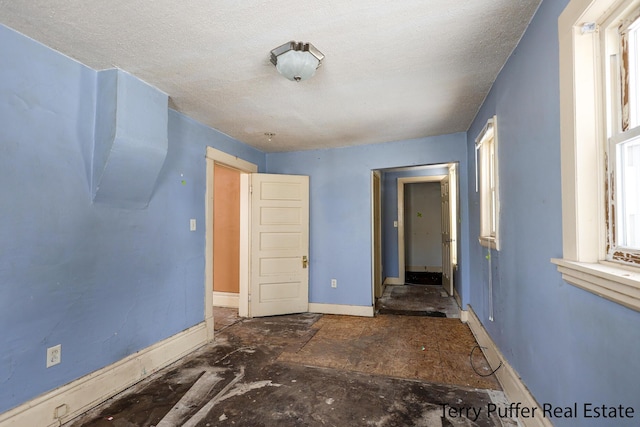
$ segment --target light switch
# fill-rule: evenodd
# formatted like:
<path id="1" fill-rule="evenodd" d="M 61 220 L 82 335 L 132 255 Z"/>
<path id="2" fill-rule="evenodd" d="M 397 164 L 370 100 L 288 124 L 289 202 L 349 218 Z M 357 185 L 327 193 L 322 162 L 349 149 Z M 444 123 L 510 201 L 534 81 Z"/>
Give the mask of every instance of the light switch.
<path id="1" fill-rule="evenodd" d="M 394 228 L 397 228 L 398 226 L 398 221 L 394 221 L 393 226 L 394 224 Z"/>
<path id="2" fill-rule="evenodd" d="M 190 219 L 190 231 L 196 231 L 196 219 Z"/>

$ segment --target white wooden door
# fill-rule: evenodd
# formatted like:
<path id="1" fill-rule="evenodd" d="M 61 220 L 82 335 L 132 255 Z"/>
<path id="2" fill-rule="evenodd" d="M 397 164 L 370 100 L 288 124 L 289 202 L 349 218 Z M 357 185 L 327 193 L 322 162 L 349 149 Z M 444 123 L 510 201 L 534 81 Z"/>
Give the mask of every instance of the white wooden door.
<path id="1" fill-rule="evenodd" d="M 309 176 L 261 174 L 251 174 L 251 240 L 249 300 L 250 316 L 255 317 L 304 312 L 308 311 L 308 288 L 309 180 Z"/>
<path id="2" fill-rule="evenodd" d="M 451 218 L 449 188 L 449 178 L 447 177 L 441 181 L 441 210 L 442 260 L 442 286 L 449 295 L 453 295 L 453 282 L 452 275 L 453 269 L 451 257 Z"/>

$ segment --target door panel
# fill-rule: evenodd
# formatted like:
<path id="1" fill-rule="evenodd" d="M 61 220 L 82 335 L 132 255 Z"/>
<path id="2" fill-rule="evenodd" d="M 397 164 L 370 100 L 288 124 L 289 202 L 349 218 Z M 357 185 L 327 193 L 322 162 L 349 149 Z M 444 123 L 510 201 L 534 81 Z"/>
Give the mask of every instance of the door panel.
<path id="1" fill-rule="evenodd" d="M 263 225 L 295 225 L 300 223 L 301 219 L 300 207 L 264 207 L 260 209 L 259 216 L 259 222 Z M 271 200 L 271 201 L 276 199 L 263 199 L 263 201 Z"/>
<path id="2" fill-rule="evenodd" d="M 268 174 L 251 174 L 251 265 L 250 300 L 250 316 L 255 317 L 304 312 L 308 310 L 308 236 L 309 209 L 308 204 L 309 180 L 307 176 L 278 175 Z"/>
<path id="3" fill-rule="evenodd" d="M 301 237 L 299 233 L 272 233 L 266 232 L 261 234 L 260 239 L 260 249 L 263 250 L 294 250 L 301 246 Z"/>

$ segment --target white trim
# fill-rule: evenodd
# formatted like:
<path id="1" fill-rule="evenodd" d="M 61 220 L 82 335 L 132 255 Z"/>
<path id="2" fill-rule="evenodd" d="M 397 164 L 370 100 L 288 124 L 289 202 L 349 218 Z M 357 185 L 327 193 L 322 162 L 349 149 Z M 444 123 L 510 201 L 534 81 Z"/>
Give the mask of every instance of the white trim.
<path id="1" fill-rule="evenodd" d="M 245 172 L 256 173 L 258 170 L 258 166 L 255 164 L 244 160 L 240 158 L 208 146 L 206 149 L 206 157 L 216 162 L 239 170 Z"/>
<path id="2" fill-rule="evenodd" d="M 214 160 L 206 156 L 206 175 L 205 198 L 205 255 L 204 308 L 204 315 L 208 337 L 209 341 L 214 339 L 214 324 L 212 295 L 213 285 L 213 216 L 214 212 L 213 207 L 214 195 L 213 197 L 214 164 Z"/>
<path id="3" fill-rule="evenodd" d="M 560 80 L 561 158 L 562 182 L 563 258 L 587 262 L 597 262 L 600 257 L 600 242 L 604 234 L 604 208 L 601 202 L 604 198 L 604 175 L 601 158 L 601 141 L 605 136 L 600 98 L 602 93 L 600 71 L 598 64 L 599 48 L 598 32 L 583 33 L 580 26 L 584 22 L 597 22 L 604 10 L 597 12 L 595 8 L 601 8 L 604 3 L 581 0 L 572 0 L 560 16 L 558 22 L 559 44 Z"/>
<path id="4" fill-rule="evenodd" d="M 250 210 L 250 200 L 251 196 L 250 191 L 250 174 L 244 173 L 239 177 L 241 178 L 240 195 L 240 269 L 239 292 L 239 298 L 238 313 L 239 317 L 249 317 L 249 292 L 251 243 L 250 242 L 251 231 Z"/>
<path id="5" fill-rule="evenodd" d="M 407 184 L 433 182 L 439 182 L 448 177 L 448 175 L 433 175 L 431 176 L 425 176 L 405 177 L 397 179 L 397 219 L 398 225 L 397 229 L 398 245 L 398 278 L 399 284 L 405 284 L 405 247 L 404 224 L 404 185 Z M 442 167 L 448 167 L 449 164 L 442 164 Z"/>
<path id="6" fill-rule="evenodd" d="M 247 201 L 249 189 L 248 174 L 257 172 L 259 166 L 211 147 L 206 147 L 206 187 L 205 204 L 206 208 L 205 241 L 205 318 L 210 341 L 213 339 L 213 241 L 213 216 L 214 194 L 213 188 L 214 168 L 216 163 L 241 171 L 240 210 L 240 276 L 238 309 L 240 317 L 248 317 L 248 294 L 249 244 L 249 205 Z"/>
<path id="7" fill-rule="evenodd" d="M 386 279 L 385 277 L 384 285 L 403 285 L 405 284 L 404 280 L 402 280 L 398 277 L 387 277 Z"/>
<path id="8" fill-rule="evenodd" d="M 374 317 L 374 306 L 361 306 L 349 305 L 333 304 L 313 303 L 309 303 L 309 312 L 314 313 L 341 315 L 346 315 L 366 317 Z"/>
<path id="9" fill-rule="evenodd" d="M 203 322 L 133 354 L 119 361 L 27 402 L 0 415 L 0 427 L 17 426 L 57 426 L 78 416 L 170 364 L 190 353 L 208 342 L 207 324 Z M 56 412 L 61 416 L 55 419 Z"/>
<path id="10" fill-rule="evenodd" d="M 220 307 L 237 308 L 239 307 L 239 293 L 231 293 L 227 292 L 213 291 L 212 305 L 216 307 Z"/>
<path id="11" fill-rule="evenodd" d="M 557 265 L 558 270 L 562 275 L 562 279 L 573 285 L 637 311 L 640 311 L 640 273 L 635 269 L 630 269 L 623 268 L 613 263 L 584 263 L 569 261 L 562 259 L 552 259 L 551 262 Z"/>
<path id="12" fill-rule="evenodd" d="M 371 267 L 372 281 L 372 304 L 375 305 L 376 293 L 376 283 L 380 280 L 380 297 L 384 289 L 383 279 L 382 252 L 383 251 L 382 244 L 382 173 L 378 170 L 373 170 L 371 176 L 371 213 L 372 235 L 371 255 L 372 263 Z M 380 264 L 380 268 L 379 277 L 376 277 L 376 263 Z M 379 259 L 376 258 L 376 250 L 378 250 L 380 255 Z M 376 178 L 378 185 L 378 192 L 376 193 Z M 378 204 L 375 203 L 377 197 Z M 377 233 L 378 239 L 375 238 Z"/>
<path id="13" fill-rule="evenodd" d="M 522 407 L 532 408 L 536 408 L 535 413 L 537 416 L 529 418 L 519 418 L 519 424 L 528 427 L 553 427 L 548 418 L 542 416 L 543 412 L 537 402 L 515 370 L 511 367 L 489 335 L 470 305 L 467 311 L 461 311 L 461 319 L 465 317 L 469 326 L 484 354 L 484 355 L 492 369 L 496 369 L 502 362 L 502 366 L 496 371 L 495 375 L 503 389 L 506 396 L 510 402 L 516 403 L 520 402 Z"/>

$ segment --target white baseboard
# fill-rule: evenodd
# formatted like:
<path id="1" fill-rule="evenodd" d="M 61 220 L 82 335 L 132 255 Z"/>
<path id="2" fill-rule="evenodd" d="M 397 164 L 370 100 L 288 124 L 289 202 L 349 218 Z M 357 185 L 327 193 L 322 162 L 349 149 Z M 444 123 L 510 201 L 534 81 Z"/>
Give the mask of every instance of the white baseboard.
<path id="1" fill-rule="evenodd" d="M 206 324 L 203 322 L 112 364 L 29 401 L 0 415 L 0 427 L 43 426 L 52 427 L 71 420 L 96 406 L 106 400 L 205 344 L 207 340 Z"/>
<path id="2" fill-rule="evenodd" d="M 387 277 L 384 282 L 385 285 L 403 285 L 405 284 L 403 280 L 402 282 L 399 277 Z"/>
<path id="3" fill-rule="evenodd" d="M 225 292 L 213 291 L 213 296 L 212 305 L 218 307 L 239 308 L 239 293 L 231 293 Z"/>
<path id="4" fill-rule="evenodd" d="M 470 305 L 469 305 L 467 311 L 461 311 L 461 321 L 463 318 L 462 313 L 466 313 L 465 317 L 470 328 L 475 337 L 492 369 L 496 369 L 502 362 L 502 366 L 497 370 L 495 374 L 505 394 L 509 401 L 514 403 L 521 402 L 523 407 L 536 408 L 535 414 L 543 414 L 542 410 L 517 373 L 510 365 L 504 357 L 485 329 Z M 547 417 L 540 416 L 526 418 L 519 418 L 520 425 L 527 427 L 554 427 Z"/>
<path id="5" fill-rule="evenodd" d="M 469 323 L 469 311 L 460 309 L 460 318 L 461 322 L 465 323 Z"/>
<path id="6" fill-rule="evenodd" d="M 309 303 L 308 312 L 325 314 L 348 315 L 366 317 L 374 317 L 374 306 L 359 306 L 349 305 L 331 304 L 313 303 Z"/>

